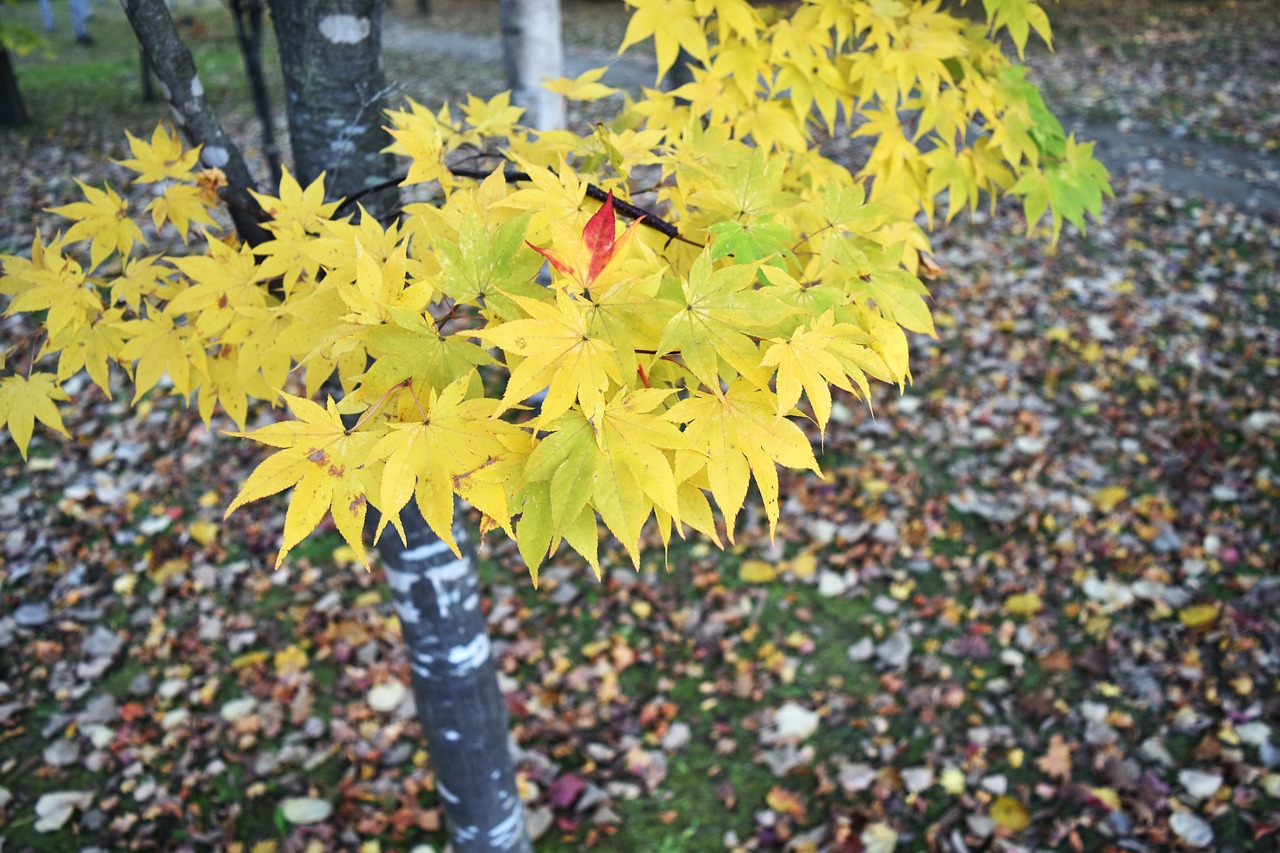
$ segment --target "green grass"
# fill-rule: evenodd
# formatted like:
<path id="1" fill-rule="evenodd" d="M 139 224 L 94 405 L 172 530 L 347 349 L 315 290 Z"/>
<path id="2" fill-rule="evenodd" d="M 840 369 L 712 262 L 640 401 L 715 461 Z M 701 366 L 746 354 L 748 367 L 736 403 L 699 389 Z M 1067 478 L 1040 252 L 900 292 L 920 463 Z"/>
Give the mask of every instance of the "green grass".
<path id="1" fill-rule="evenodd" d="M 95 122 L 108 113 L 136 133 L 146 132 L 157 118 L 169 119 L 169 109 L 156 87 L 158 102 L 143 103 L 142 66 L 135 37 L 119 4 L 92 4 L 95 16 L 89 24 L 93 45 L 76 44 L 72 36 L 65 5 L 57 5 L 58 29 L 46 38 L 46 48 L 14 59 L 18 83 L 33 124 L 25 133 L 38 134 L 62 128 L 75 121 Z M 245 72 L 230 13 L 222 3 L 204 3 L 198 6 L 183 3 L 175 13 L 180 34 L 190 48 L 209 102 L 222 114 L 251 115 Z M 0 15 L 43 32 L 38 9 L 34 2 L 5 6 Z M 270 34 L 262 41 L 267 82 L 278 90 L 278 61 Z"/>

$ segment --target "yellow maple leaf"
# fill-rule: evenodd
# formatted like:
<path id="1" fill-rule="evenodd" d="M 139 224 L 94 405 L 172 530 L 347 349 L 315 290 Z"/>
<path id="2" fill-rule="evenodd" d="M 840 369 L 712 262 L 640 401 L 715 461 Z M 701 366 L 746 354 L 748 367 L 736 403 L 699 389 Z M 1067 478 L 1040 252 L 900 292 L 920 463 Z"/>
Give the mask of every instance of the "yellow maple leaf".
<path id="1" fill-rule="evenodd" d="M 177 231 L 185 244 L 192 222 L 217 226 L 209 212 L 208 205 L 199 188 L 184 184 L 176 184 L 167 188 L 162 195 L 148 204 L 146 209 L 151 215 L 158 231 L 166 220 L 172 222 Z"/>
<path id="2" fill-rule="evenodd" d="M 289 551 L 316 527 L 327 513 L 331 513 L 338 531 L 355 552 L 362 565 L 369 565 L 363 542 L 363 529 L 367 506 L 365 466 L 371 450 L 381 433 L 373 430 L 346 431 L 332 398 L 325 408 L 312 401 L 281 392 L 296 419 L 267 425 L 251 433 L 227 433 L 282 448 L 262 462 L 247 479 L 226 512 L 226 517 L 241 505 L 294 487 L 285 520 L 283 542 L 275 564 L 278 569 Z"/>
<path id="3" fill-rule="evenodd" d="M 756 480 L 773 536 L 779 514 L 777 464 L 820 472 L 807 437 L 793 422 L 777 416 L 774 396 L 739 379 L 724 393 L 696 393 L 672 406 L 663 416 L 668 419 L 689 424 L 684 433 L 697 450 L 694 460 L 685 455 L 686 464 L 705 465 L 710 490 L 725 517 L 731 540 L 734 522 L 743 505 L 751 475 Z"/>
<path id="4" fill-rule="evenodd" d="M 799 327 L 789 340 L 775 342 L 765 351 L 761 364 L 766 367 L 776 367 L 778 371 L 776 381 L 779 416 L 786 414 L 798 403 L 802 388 L 810 403 L 820 430 L 825 431 L 832 407 L 831 384 L 850 392 L 854 389 L 848 378 L 856 380 L 864 396 L 869 398 L 869 387 L 864 374 L 855 367 L 844 365 L 830 350 L 835 339 L 840 336 L 854 335 L 860 341 L 866 337 L 857 327 L 835 323 L 833 312 L 827 311 L 810 327 Z"/>
<path id="5" fill-rule="evenodd" d="M 135 242 L 146 243 L 141 231 L 128 215 L 128 203 L 105 184 L 102 190 L 87 185 L 76 179 L 87 201 L 72 203 L 49 209 L 48 211 L 75 221 L 64 238 L 68 244 L 85 239 L 92 239 L 90 250 L 91 268 L 96 268 L 114 252 L 119 251 L 122 257 L 127 256 Z"/>
<path id="6" fill-rule="evenodd" d="M 133 158 L 115 162 L 138 173 L 136 183 L 153 183 L 168 179 L 191 181 L 191 172 L 198 163 L 201 146 L 184 151 L 182 142 L 176 131 L 167 129 L 163 123 L 158 123 L 149 143 L 135 137 L 126 130 L 126 134 Z"/>
<path id="7" fill-rule="evenodd" d="M 0 427 L 6 426 L 25 461 L 30 440 L 36 419 L 42 423 L 69 438 L 54 401 L 66 401 L 70 399 L 52 374 L 34 373 L 27 377 L 12 375 L 0 379 Z"/>
<path id="8" fill-rule="evenodd" d="M 124 323 L 128 339 L 121 349 L 119 358 L 124 363 L 134 363 L 135 393 L 132 402 L 136 403 L 145 394 L 155 386 L 164 375 L 168 374 L 173 383 L 175 393 L 186 395 L 191 389 L 191 362 L 189 356 L 189 345 L 192 329 L 186 326 L 176 326 L 170 313 L 151 313 L 145 318 Z"/>
<path id="9" fill-rule="evenodd" d="M 324 182 L 327 173 L 322 173 L 304 190 L 286 168 L 282 172 L 278 198 L 249 190 L 271 219 L 265 226 L 278 237 L 288 237 L 323 233 L 323 224 L 331 217 L 341 201 L 325 202 Z"/>
<path id="10" fill-rule="evenodd" d="M 419 400 L 425 415 L 423 421 L 396 424 L 370 450 L 370 460 L 385 460 L 377 503 L 382 515 L 377 534 L 390 522 L 404 535 L 399 520 L 400 512 L 412 497 L 416 497 L 417 506 L 430 527 L 455 553 L 459 553 L 452 532 L 455 482 L 487 464 L 507 450 L 498 437 L 504 433 L 514 432 L 516 428 L 492 417 L 498 401 L 485 398 L 465 399 L 473 378 L 470 373 L 454 382 L 438 395 L 432 390 Z"/>
<path id="11" fill-rule="evenodd" d="M 706 64 L 710 63 L 707 36 L 697 18 L 693 0 L 626 0 L 635 10 L 630 20 L 619 50 L 620 55 L 630 46 L 653 36 L 657 62 L 657 79 L 659 82 L 675 61 L 682 48 L 696 59 Z"/>
<path id="12" fill-rule="evenodd" d="M 597 100 L 616 94 L 620 90 L 603 84 L 599 82 L 607 70 L 607 66 L 593 69 L 587 71 L 572 80 L 564 77 L 544 81 L 543 86 L 549 90 L 570 100 L 585 102 Z"/>
<path id="13" fill-rule="evenodd" d="M 549 423 L 564 413 L 578 400 L 588 412 L 603 404 L 603 394 L 611 380 L 622 386 L 627 379 L 613 354 L 614 348 L 606 342 L 588 336 L 586 306 L 558 291 L 554 303 L 512 296 L 529 318 L 500 324 L 469 334 L 523 359 L 512 369 L 499 413 L 544 389 L 548 391 L 541 407 L 540 422 Z"/>
<path id="14" fill-rule="evenodd" d="M 442 160 L 445 149 L 445 130 L 437 116 L 410 98 L 408 111 L 390 111 L 388 115 L 392 121 L 392 126 L 385 128 L 396 141 L 383 150 L 412 158 L 410 168 L 403 185 L 427 182 L 438 179 L 447 190 L 451 186 L 450 175 Z"/>

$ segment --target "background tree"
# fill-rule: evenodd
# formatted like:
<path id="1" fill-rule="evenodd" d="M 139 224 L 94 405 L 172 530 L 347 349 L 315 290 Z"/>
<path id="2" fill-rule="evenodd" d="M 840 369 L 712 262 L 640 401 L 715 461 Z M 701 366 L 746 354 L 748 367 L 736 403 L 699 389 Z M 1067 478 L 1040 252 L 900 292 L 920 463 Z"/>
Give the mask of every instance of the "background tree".
<path id="1" fill-rule="evenodd" d="M 396 150 L 413 158 L 405 183 L 438 184 L 440 205 L 410 205 L 402 222 L 346 221 L 316 182 L 304 188 L 287 176 L 275 196 L 236 197 L 234 185 L 248 178 L 203 100 L 197 77 L 158 1 L 125 5 L 178 112 L 208 167 L 230 168 L 227 200 L 247 245 L 208 241 L 206 258 L 174 258 L 171 270 L 133 256 L 141 236 L 112 192 L 87 188 L 86 201 L 59 209 L 76 222 L 63 238 L 37 242 L 30 259 L 5 259 L 9 312 L 46 311 L 43 355 L 59 356 L 58 373 L 11 374 L 0 383 L 0 410 L 24 454 L 35 417 L 58 430 L 61 381 L 83 368 L 105 390 L 112 360 L 130 370 L 139 396 L 168 374 L 175 394 L 195 395 L 206 419 L 219 406 L 243 426 L 249 397 L 286 401 L 295 417 L 247 435 L 279 449 L 244 484 L 232 507 L 293 488 L 279 561 L 328 513 L 361 559 L 372 507 L 419 691 L 426 730 L 457 849 L 506 849 L 524 845 L 519 798 L 472 775 L 455 787 L 448 775 L 451 743 L 471 760 L 510 764 L 503 736 L 474 741 L 449 721 L 504 725 L 465 530 L 456 520 L 459 497 L 515 539 L 536 583 L 538 566 L 566 542 L 597 570 L 600 520 L 638 565 L 641 529 L 730 539 L 753 479 L 772 529 L 779 515 L 776 465 L 818 470 L 808 440 L 790 417 L 804 416 L 825 430 L 833 386 L 866 395 L 873 379 L 903 385 L 909 378 L 905 331 L 933 332 L 919 271 L 929 242 L 913 219 L 946 190 L 949 218 L 987 193 L 1022 195 L 1031 226 L 1052 208 L 1055 229 L 1099 207 L 1107 181 L 1087 146 L 1065 137 L 1034 88 L 993 40 L 1006 28 L 1020 50 L 1032 25 L 1048 37 L 1042 11 L 1030 1 L 994 9 L 986 28 L 968 28 L 929 4 L 893 11 L 860 2 L 807 3 L 790 18 L 762 16 L 747 3 L 722 0 L 711 9 L 639 1 L 624 44 L 654 38 L 660 79 L 684 49 L 703 66 L 677 95 L 653 91 L 607 126 L 582 135 L 530 133 L 504 96 L 434 113 L 414 104 L 390 114 Z M 273 4 L 278 34 L 297 34 L 286 75 L 291 121 L 315 122 L 331 87 L 299 76 L 322 73 L 317 57 L 350 48 L 381 92 L 380 66 L 363 53 L 376 45 L 378 7 L 330 4 L 314 15 Z M 209 189 L 222 180 L 159 130 L 150 143 L 132 141 L 139 179 L 172 181 L 156 204 L 185 237 L 193 221 L 211 223 Z M 329 137 L 309 125 L 301 136 L 364 169 L 346 184 L 353 195 L 379 188 L 387 160 L 331 113 Z M 867 122 L 854 132 L 875 139 L 860 180 L 813 148 L 813 132 L 859 112 Z M 608 96 L 599 69 L 555 88 L 579 100 Z M 622 200 L 655 170 L 664 176 L 647 208 Z M 311 401 L 335 373 L 346 392 L 340 403 Z M 88 241 L 89 267 L 69 262 L 64 248 Z M 549 288 L 533 282 L 545 258 L 554 272 Z M 102 263 L 118 252 L 125 268 L 109 273 Z M 285 391 L 296 366 L 305 386 Z"/>
<path id="2" fill-rule="evenodd" d="M 526 110 L 525 120 L 527 125 L 536 130 L 550 130 L 562 128 L 565 122 L 564 98 L 542 85 L 547 81 L 559 78 L 563 73 L 562 25 L 559 0 L 500 0 L 504 65 L 513 103 Z"/>
<path id="3" fill-rule="evenodd" d="M 29 28 L 0 18 L 0 127 L 16 127 L 27 123 L 29 119 L 10 57 L 11 50 L 20 56 L 38 48 L 42 43 L 38 35 Z"/>

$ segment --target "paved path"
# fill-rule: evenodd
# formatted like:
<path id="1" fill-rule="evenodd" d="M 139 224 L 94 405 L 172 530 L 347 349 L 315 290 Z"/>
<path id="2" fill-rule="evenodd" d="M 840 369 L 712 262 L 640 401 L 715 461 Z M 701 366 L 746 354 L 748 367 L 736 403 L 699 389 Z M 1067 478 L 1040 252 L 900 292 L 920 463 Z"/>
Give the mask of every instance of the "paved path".
<path id="1" fill-rule="evenodd" d="M 1264 155 L 1238 145 L 1175 139 L 1162 133 L 1121 130 L 1114 125 L 1091 121 L 1063 121 L 1079 138 L 1097 141 L 1095 153 L 1115 176 L 1128 175 L 1145 179 L 1171 192 L 1185 193 L 1246 208 L 1280 212 L 1280 154 Z M 384 33 L 384 46 L 391 51 L 447 55 L 479 62 L 502 63 L 502 52 L 499 38 L 393 27 Z M 655 85 L 656 65 L 628 57 L 621 60 L 608 51 L 566 50 L 565 76 L 572 78 L 592 68 L 609 65 L 604 83 L 638 92 L 639 87 Z"/>

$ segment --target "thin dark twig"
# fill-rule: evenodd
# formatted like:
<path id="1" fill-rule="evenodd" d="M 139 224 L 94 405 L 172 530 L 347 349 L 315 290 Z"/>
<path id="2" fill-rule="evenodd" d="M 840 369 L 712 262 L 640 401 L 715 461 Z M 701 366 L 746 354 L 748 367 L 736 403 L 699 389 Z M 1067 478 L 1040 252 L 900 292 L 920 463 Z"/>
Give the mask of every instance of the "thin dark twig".
<path id="1" fill-rule="evenodd" d="M 698 248 L 704 248 L 700 244 L 681 235 L 675 226 L 648 210 L 615 197 L 613 202 L 615 212 L 659 232 L 668 238 L 668 242 L 676 240 Z M 399 185 L 407 176 L 402 176 L 364 188 L 343 200 L 335 210 L 334 215 L 339 215 L 366 196 Z M 484 180 L 496 171 L 458 166 L 451 166 L 448 170 L 456 177 Z M 505 169 L 502 173 L 505 181 L 509 183 L 527 182 L 531 180 L 529 173 Z M 585 195 L 603 203 L 607 200 L 609 193 L 594 184 L 587 184 Z"/>

